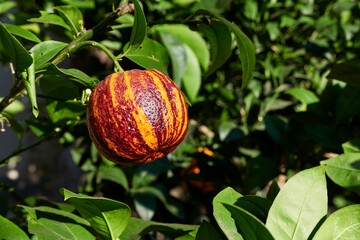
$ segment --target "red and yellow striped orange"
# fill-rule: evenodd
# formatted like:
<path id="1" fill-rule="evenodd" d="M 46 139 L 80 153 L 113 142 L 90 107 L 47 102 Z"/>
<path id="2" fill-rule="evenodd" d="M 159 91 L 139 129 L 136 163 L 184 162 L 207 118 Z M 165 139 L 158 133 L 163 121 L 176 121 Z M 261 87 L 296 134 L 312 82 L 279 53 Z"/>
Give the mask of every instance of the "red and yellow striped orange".
<path id="1" fill-rule="evenodd" d="M 90 136 L 96 147 L 101 154 L 109 160 L 122 165 L 131 165 L 148 163 L 171 152 L 183 141 L 188 129 L 188 116 L 187 107 L 183 96 L 181 92 L 174 82 L 168 77 L 162 73 L 154 69 L 146 70 L 135 70 L 126 71 L 123 73 L 113 73 L 97 84 L 93 90 L 87 108 L 87 124 Z"/>

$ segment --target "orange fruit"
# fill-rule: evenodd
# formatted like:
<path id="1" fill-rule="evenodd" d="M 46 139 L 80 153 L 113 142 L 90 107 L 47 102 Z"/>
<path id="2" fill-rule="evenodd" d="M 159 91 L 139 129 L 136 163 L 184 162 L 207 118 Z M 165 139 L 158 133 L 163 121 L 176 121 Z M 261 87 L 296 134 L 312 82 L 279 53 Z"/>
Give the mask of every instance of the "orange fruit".
<path id="1" fill-rule="evenodd" d="M 180 90 L 172 80 L 162 73 L 153 69 L 148 70 L 130 70 L 123 73 L 114 73 L 108 76 L 96 85 L 91 94 L 87 108 L 87 124 L 90 136 L 96 147 L 101 154 L 109 160 L 122 165 L 130 165 L 147 163 L 164 156 L 174 150 L 183 141 L 188 129 L 188 116 L 187 107 L 183 96 Z"/>

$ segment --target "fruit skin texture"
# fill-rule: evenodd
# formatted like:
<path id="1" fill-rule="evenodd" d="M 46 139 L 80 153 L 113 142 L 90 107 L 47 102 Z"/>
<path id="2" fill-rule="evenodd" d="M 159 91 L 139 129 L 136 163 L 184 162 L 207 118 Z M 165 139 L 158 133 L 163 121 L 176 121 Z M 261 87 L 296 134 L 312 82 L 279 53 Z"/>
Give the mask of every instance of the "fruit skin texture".
<path id="1" fill-rule="evenodd" d="M 132 165 L 148 163 L 173 151 L 184 139 L 188 129 L 188 116 L 187 107 L 183 96 L 181 92 L 174 82 L 168 77 L 162 73 L 154 69 L 146 70 L 138 70 L 134 69 L 120 73 L 114 73 L 108 76 L 96 85 L 91 94 L 87 108 L 87 124 L 90 136 L 96 147 L 101 154 L 109 160 L 122 165 Z"/>

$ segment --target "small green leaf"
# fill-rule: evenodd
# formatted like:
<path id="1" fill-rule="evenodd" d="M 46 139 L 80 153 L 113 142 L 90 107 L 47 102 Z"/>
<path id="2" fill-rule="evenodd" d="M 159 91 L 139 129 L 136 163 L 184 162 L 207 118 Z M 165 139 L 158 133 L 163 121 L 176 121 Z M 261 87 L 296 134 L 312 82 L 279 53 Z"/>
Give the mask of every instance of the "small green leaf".
<path id="1" fill-rule="evenodd" d="M 301 88 L 292 88 L 284 92 L 292 96 L 298 100 L 302 103 L 308 105 L 320 102 L 320 100 L 315 93 L 307 89 Z"/>
<path id="2" fill-rule="evenodd" d="M 267 194 L 266 197 L 268 199 L 272 201 L 274 201 L 274 200 L 280 191 L 279 185 L 277 183 L 277 179 L 274 179 L 271 184 Z"/>
<path id="3" fill-rule="evenodd" d="M 201 86 L 201 71 L 199 63 L 197 58 L 194 52 L 186 45 L 184 45 L 186 50 L 187 67 L 182 77 L 182 82 L 187 96 L 192 103 L 194 102 L 197 96 Z"/>
<path id="4" fill-rule="evenodd" d="M 70 28 L 74 36 L 77 36 L 79 32 L 81 32 L 83 29 L 84 22 L 82 12 L 76 7 L 71 5 L 68 5 L 64 6 L 58 6 L 53 8 L 58 11 L 60 14 L 60 15 L 64 20 Z"/>
<path id="5" fill-rule="evenodd" d="M 33 62 L 29 67 L 27 70 L 26 78 L 23 80 L 25 88 L 29 97 L 32 107 L 32 112 L 35 117 L 37 117 L 39 113 L 39 110 L 37 104 L 36 92 L 35 77 L 35 63 Z M 34 53 L 31 53 L 31 56 L 34 57 Z"/>
<path id="6" fill-rule="evenodd" d="M 0 215 L 0 239 L 7 239 L 26 240 L 30 240 L 30 238 L 26 235 L 24 231 L 15 224 L 9 220 L 4 217 Z"/>
<path id="7" fill-rule="evenodd" d="M 12 1 L 4 1 L 6 2 L 1 2 L 0 5 L 0 14 L 4 13 L 9 10 L 17 6 L 17 3 Z"/>
<path id="8" fill-rule="evenodd" d="M 46 71 L 42 73 L 46 73 L 50 75 L 64 74 L 70 76 L 69 80 L 73 81 L 82 85 L 86 88 L 92 88 L 96 85 L 97 81 L 95 78 L 89 76 L 85 73 L 80 70 L 76 69 L 67 69 L 59 68 L 55 65 L 53 63 L 49 63 L 44 66 L 42 71 Z"/>
<path id="9" fill-rule="evenodd" d="M 79 216 L 69 212 L 51 207 L 45 206 L 31 207 L 22 205 L 18 205 L 18 206 L 23 208 L 33 219 L 37 220 L 44 217 L 55 220 L 62 218 L 65 221 L 72 222 L 85 226 L 90 226 L 89 222 L 80 217 Z"/>
<path id="10" fill-rule="evenodd" d="M 198 29 L 203 32 L 209 41 L 210 45 L 211 57 L 211 62 L 207 72 L 206 73 L 207 77 L 213 73 L 224 64 L 231 55 L 232 45 L 232 40 L 231 33 L 228 27 L 223 23 L 219 21 L 212 21 L 209 25 L 201 24 Z"/>
<path id="11" fill-rule="evenodd" d="M 337 64 L 333 66 L 330 73 L 327 77 L 327 78 L 331 79 L 335 79 L 343 81 L 355 87 L 360 88 L 360 80 L 359 82 L 360 76 L 360 62 L 358 61 L 348 61 L 350 62 L 345 62 Z"/>
<path id="12" fill-rule="evenodd" d="M 101 182 L 103 180 L 108 180 L 116 183 L 122 186 L 127 191 L 129 190 L 128 181 L 126 176 L 123 170 L 122 169 L 115 166 L 100 166 L 97 177 L 97 182 Z"/>
<path id="13" fill-rule="evenodd" d="M 36 70 L 51 59 L 64 48 L 67 46 L 67 43 L 56 41 L 51 40 L 49 41 L 45 41 L 40 43 L 36 45 L 32 48 L 31 47 L 30 52 L 34 53 L 35 69 Z"/>
<path id="14" fill-rule="evenodd" d="M 186 53 L 186 49 L 184 45 L 180 39 L 171 34 L 164 31 L 159 31 L 159 33 L 161 40 L 166 48 L 169 54 L 171 59 L 173 76 L 173 81 L 178 85 L 176 86 L 181 87 L 181 80 L 183 75 L 186 70 L 187 64 Z"/>
<path id="15" fill-rule="evenodd" d="M 347 153 L 360 152 L 360 138 L 356 138 L 342 144 L 342 146 L 344 153 Z"/>
<path id="16" fill-rule="evenodd" d="M 80 8 L 90 9 L 94 9 L 95 7 L 95 0 L 61 0 L 61 2 L 65 4 L 74 6 Z"/>
<path id="17" fill-rule="evenodd" d="M 360 178 L 359 180 L 360 172 L 360 153 L 345 153 L 333 158 L 320 162 L 321 164 L 326 166 L 326 173 L 329 178 L 337 184 L 345 188 L 347 188 L 353 191 L 360 193 Z"/>
<path id="18" fill-rule="evenodd" d="M 325 169 L 322 165 L 314 168 L 308 169 L 300 172 L 291 178 L 289 180 L 281 190 L 275 199 L 270 209 L 267 220 L 266 225 L 276 240 L 289 239 L 300 240 L 307 239 L 319 222 L 327 213 L 327 193 L 325 173 Z"/>
<path id="19" fill-rule="evenodd" d="M 128 52 L 126 55 L 127 58 L 141 66 L 147 69 L 156 69 L 165 74 L 167 74 L 167 69 L 169 62 L 169 57 L 165 47 L 156 41 L 148 38 L 145 38 L 141 45 L 137 48 Z"/>
<path id="20" fill-rule="evenodd" d="M 210 54 L 209 49 L 207 44 L 200 34 L 200 33 L 191 30 L 188 26 L 181 24 L 164 24 L 162 25 L 157 25 L 153 27 L 155 30 L 160 31 L 166 32 L 171 34 L 179 39 L 192 50 L 201 66 L 206 72 L 208 68 L 210 60 Z"/>
<path id="21" fill-rule="evenodd" d="M 93 235 L 87 230 L 83 227 L 75 223 L 69 222 L 61 222 L 50 219 L 44 218 L 37 219 L 39 220 L 32 219 L 29 221 L 28 226 L 29 232 L 37 236 L 39 240 L 51 239 L 56 240 L 62 240 L 66 239 L 70 240 L 93 239 L 95 240 L 95 236 Z"/>
<path id="22" fill-rule="evenodd" d="M 191 231 L 195 231 L 200 227 L 197 225 L 175 224 L 167 223 L 162 223 L 150 221 L 143 220 L 136 218 L 129 218 L 129 223 L 119 239 L 126 239 L 130 240 L 141 239 L 150 232 L 156 231 L 164 233 L 165 235 L 172 236 L 170 235 L 178 236 L 182 233 L 186 234 Z"/>
<path id="23" fill-rule="evenodd" d="M 157 204 L 157 200 L 156 195 L 153 194 L 153 192 L 144 190 L 146 191 L 137 192 L 133 195 L 135 208 L 141 219 L 147 220 L 151 220 L 153 218 Z"/>
<path id="24" fill-rule="evenodd" d="M 15 37 L 13 37 L 3 24 L 0 21 L 0 39 L 2 54 L 6 55 L 12 62 L 16 70 L 20 72 L 21 71 L 27 68 L 33 63 L 33 59 L 28 52 Z"/>
<path id="25" fill-rule="evenodd" d="M 83 115 L 86 111 L 86 106 L 82 105 L 80 102 L 68 101 L 63 101 L 47 100 L 46 105 L 46 109 L 52 122 L 57 124 L 59 123 L 63 123 L 69 120 L 72 120 Z"/>
<path id="26" fill-rule="evenodd" d="M 219 226 L 227 237 L 229 239 L 243 239 L 243 238 L 239 232 L 238 233 L 237 226 L 235 220 L 231 217 L 231 213 L 224 205 L 224 203 L 231 204 L 235 204 L 238 199 L 242 197 L 242 195 L 233 189 L 229 187 L 217 194 L 213 200 L 213 202 L 214 216 Z"/>
<path id="27" fill-rule="evenodd" d="M 198 231 L 197 231 L 195 240 L 201 240 L 205 239 L 210 240 L 216 240 L 221 239 L 221 237 L 219 233 L 217 232 L 215 227 L 209 223 L 207 221 L 203 220 Z"/>
<path id="28" fill-rule="evenodd" d="M 16 100 L 12 102 L 2 111 L 7 113 L 9 114 L 13 114 L 11 115 L 17 114 L 23 111 L 24 111 L 25 107 L 23 103 L 21 101 L 17 100 Z M 1 96 L 0 98 L 0 102 L 2 100 Z"/>
<path id="29" fill-rule="evenodd" d="M 3 24 L 11 34 L 13 34 L 28 40 L 39 43 L 41 41 L 36 35 L 29 31 L 19 26 L 18 26 L 11 24 Z"/>
<path id="30" fill-rule="evenodd" d="M 336 211 L 329 216 L 321 226 L 314 236 L 313 240 L 336 239 L 355 239 L 359 236 L 360 228 L 360 205 L 351 205 Z"/>
<path id="31" fill-rule="evenodd" d="M 246 36 L 238 26 L 230 22 L 224 18 L 217 15 L 211 12 L 204 10 L 197 11 L 197 15 L 208 15 L 216 18 L 226 25 L 234 34 L 239 50 L 239 55 L 242 67 L 242 78 L 241 89 L 245 88 L 252 77 L 253 72 L 255 68 L 255 61 L 256 63 L 255 54 L 255 48 L 253 44 L 250 39 Z"/>
<path id="32" fill-rule="evenodd" d="M 65 199 L 75 206 L 77 210 L 84 219 L 88 221 L 95 230 L 107 239 L 112 239 L 114 240 L 120 236 L 120 235 L 125 229 L 128 224 L 129 219 L 130 215 L 130 208 L 126 204 L 113 200 L 105 198 L 90 197 L 82 194 L 76 194 L 69 191 L 65 189 L 60 189 Z"/>
<path id="33" fill-rule="evenodd" d="M 243 209 L 235 205 L 224 203 L 223 202 L 224 207 L 231 213 L 231 217 L 234 219 L 239 232 L 244 239 L 270 240 L 274 239 L 274 238 L 269 231 L 262 222 L 250 213 Z"/>
<path id="34" fill-rule="evenodd" d="M 138 1 L 139 0 L 133 0 L 134 6 L 134 16 L 135 14 L 134 20 L 134 24 L 132 30 L 132 32 L 130 38 L 129 46 L 125 53 L 123 54 L 125 55 L 129 52 L 138 48 L 146 37 L 147 29 L 147 24 L 146 20 L 145 15 Z"/>
<path id="35" fill-rule="evenodd" d="M 57 25 L 62 27 L 70 31 L 71 31 L 71 29 L 69 25 L 64 21 L 64 19 L 57 15 L 53 13 L 51 13 L 44 11 L 40 11 L 41 16 L 37 18 L 32 18 L 28 19 L 29 22 L 33 22 L 40 23 Z"/>

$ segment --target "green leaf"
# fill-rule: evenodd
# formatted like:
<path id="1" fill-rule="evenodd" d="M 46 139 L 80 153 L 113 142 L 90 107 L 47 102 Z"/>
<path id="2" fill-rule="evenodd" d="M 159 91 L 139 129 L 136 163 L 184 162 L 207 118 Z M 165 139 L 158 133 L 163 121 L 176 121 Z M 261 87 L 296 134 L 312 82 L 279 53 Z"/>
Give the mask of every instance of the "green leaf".
<path id="1" fill-rule="evenodd" d="M 277 179 L 274 179 L 271 184 L 267 194 L 266 197 L 268 199 L 272 201 L 274 201 L 274 200 L 280 191 L 280 189 L 277 183 Z"/>
<path id="2" fill-rule="evenodd" d="M 82 218 L 72 213 L 62 210 L 51 207 L 46 206 L 30 207 L 22 205 L 18 205 L 18 206 L 23 208 L 33 219 L 37 220 L 41 218 L 47 218 L 55 220 L 59 219 L 63 219 L 63 221 L 71 222 L 76 223 L 82 225 L 86 227 L 90 226 L 89 222 L 88 222 Z"/>
<path id="3" fill-rule="evenodd" d="M 17 3 L 12 1 L 4 1 L 6 2 L 1 2 L 0 5 L 0 14 L 4 13 L 9 10 L 17 6 Z"/>
<path id="4" fill-rule="evenodd" d="M 126 176 L 123 170 L 122 169 L 115 166 L 100 166 L 97 176 L 97 182 L 101 182 L 103 180 L 108 180 L 116 183 L 122 186 L 127 191 L 129 190 L 128 181 Z"/>
<path id="5" fill-rule="evenodd" d="M 44 73 L 51 75 L 64 74 L 70 76 L 69 80 L 73 81 L 82 85 L 86 88 L 92 88 L 96 85 L 97 81 L 95 78 L 89 76 L 85 73 L 80 70 L 76 69 L 67 69 L 59 68 L 55 65 L 53 63 L 49 63 L 44 66 L 42 71 L 46 71 Z"/>
<path id="6" fill-rule="evenodd" d="M 26 240 L 30 240 L 30 238 L 26 235 L 24 231 L 20 229 L 17 225 L 12 222 L 4 217 L 0 215 L 0 239 L 7 239 Z"/>
<path id="7" fill-rule="evenodd" d="M 164 24 L 162 25 L 157 25 L 153 27 L 155 30 L 160 31 L 166 32 L 171 34 L 179 39 L 192 50 L 201 66 L 206 72 L 208 68 L 210 60 L 210 54 L 209 49 L 207 44 L 200 34 L 200 33 L 191 30 L 188 26 L 181 24 Z"/>
<path id="8" fill-rule="evenodd" d="M 2 54 L 6 55 L 12 62 L 16 70 L 20 72 L 21 71 L 27 68 L 33 63 L 33 59 L 28 52 L 15 37 L 13 37 L 3 24 L 0 21 L 0 42 L 2 46 Z"/>
<path id="9" fill-rule="evenodd" d="M 238 199 L 242 197 L 242 195 L 233 189 L 229 187 L 217 194 L 213 200 L 213 207 L 214 211 L 213 213 L 216 220 L 219 226 L 227 237 L 229 239 L 243 239 L 243 238 L 239 232 L 238 233 L 237 226 L 235 220 L 231 217 L 231 213 L 224 205 L 224 203 L 231 204 L 235 204 Z"/>
<path id="10" fill-rule="evenodd" d="M 23 103 L 21 102 L 22 101 L 16 100 L 12 102 L 2 111 L 12 115 L 17 114 L 23 111 L 24 111 L 25 107 Z M 2 100 L 1 96 L 0 98 L 0 102 Z"/>
<path id="11" fill-rule="evenodd" d="M 333 66 L 330 73 L 327 77 L 327 78 L 331 79 L 335 79 L 343 81 L 355 87 L 360 88 L 360 62 L 358 61 L 347 61 L 349 62 L 345 62 L 337 64 Z"/>
<path id="12" fill-rule="evenodd" d="M 320 100 L 315 93 L 307 89 L 301 88 L 292 88 L 284 92 L 292 96 L 298 100 L 302 103 L 308 105 L 320 102 Z"/>
<path id="13" fill-rule="evenodd" d="M 198 29 L 206 36 L 209 41 L 210 45 L 211 57 L 211 61 L 210 65 L 206 74 L 208 76 L 215 72 L 219 68 L 227 61 L 231 54 L 232 48 L 232 40 L 231 33 L 228 27 L 223 23 L 219 21 L 211 21 L 210 25 L 201 24 Z"/>
<path id="14" fill-rule="evenodd" d="M 180 233 L 186 234 L 191 231 L 195 231 L 200 227 L 197 225 L 175 224 L 167 223 L 162 223 L 150 221 L 143 220 L 131 217 L 127 226 L 125 230 L 119 238 L 122 239 L 134 240 L 135 239 L 140 239 L 144 236 L 150 232 L 155 231 L 161 232 L 169 236 L 173 235 L 178 237 Z"/>
<path id="15" fill-rule="evenodd" d="M 329 178 L 337 184 L 343 187 L 359 193 L 360 191 L 360 178 L 359 180 L 360 172 L 360 153 L 345 153 L 333 158 L 320 162 L 321 164 L 326 166 L 326 173 Z"/>
<path id="16" fill-rule="evenodd" d="M 194 102 L 200 89 L 201 85 L 201 71 L 198 60 L 194 52 L 186 45 L 184 45 L 185 47 L 186 52 L 187 66 L 182 78 L 182 82 L 187 96 L 192 103 Z"/>
<path id="17" fill-rule="evenodd" d="M 32 112 L 35 117 L 37 117 L 39 114 L 39 110 L 37 104 L 36 92 L 35 77 L 35 62 L 33 62 L 29 67 L 27 70 L 27 73 L 23 81 L 24 83 L 25 88 L 29 97 L 32 107 Z M 34 53 L 32 51 L 31 56 L 34 57 Z"/>
<path id="18" fill-rule="evenodd" d="M 19 26 L 18 26 L 11 24 L 3 24 L 11 34 L 13 34 L 28 40 L 38 43 L 42 41 L 34 34 L 28 30 L 25 29 Z"/>
<path id="19" fill-rule="evenodd" d="M 207 221 L 203 220 L 203 221 L 197 232 L 195 240 L 203 240 L 205 239 L 210 240 L 216 240 L 221 239 L 221 237 L 214 226 L 213 226 L 209 223 Z"/>
<path id="20" fill-rule="evenodd" d="M 137 192 L 133 195 L 135 208 L 141 219 L 147 220 L 151 220 L 155 213 L 155 211 L 157 204 L 157 199 L 155 194 L 151 191 L 148 191 L 144 190 L 146 191 Z M 146 189 L 147 189 L 152 187 L 146 187 Z"/>
<path id="21" fill-rule="evenodd" d="M 57 25 L 62 27 L 70 31 L 71 31 L 71 29 L 69 25 L 64 21 L 64 19 L 57 15 L 53 13 L 51 13 L 44 11 L 40 11 L 41 16 L 37 18 L 32 18 L 28 19 L 29 22 L 33 22 L 40 23 Z"/>
<path id="22" fill-rule="evenodd" d="M 360 138 L 356 138 L 342 144 L 342 146 L 344 153 L 347 153 L 360 152 Z"/>
<path id="23" fill-rule="evenodd" d="M 360 205 L 351 205 L 336 211 L 327 218 L 316 233 L 313 240 L 334 239 L 355 239 L 359 236 L 360 228 Z"/>
<path id="24" fill-rule="evenodd" d="M 260 220 L 260 221 L 265 222 L 270 208 L 272 203 L 267 199 L 259 196 L 247 195 L 249 196 L 244 196 L 238 199 L 234 205 L 250 213 Z"/>
<path id="25" fill-rule="evenodd" d="M 56 41 L 51 40 L 49 41 L 45 41 L 40 43 L 36 45 L 32 48 L 31 47 L 30 52 L 34 53 L 35 69 L 37 69 L 50 60 L 55 56 L 64 48 L 67 46 L 67 43 Z"/>
<path id="26" fill-rule="evenodd" d="M 47 113 L 48 111 L 49 116 L 53 123 L 63 123 L 69 120 L 72 120 L 82 115 L 86 112 L 86 106 L 83 105 L 79 102 L 67 101 L 63 101 L 47 100 L 46 107 Z"/>
<path id="27" fill-rule="evenodd" d="M 234 34 L 239 50 L 239 55 L 242 66 L 242 78 L 241 89 L 245 88 L 252 77 L 253 72 L 255 67 L 255 48 L 253 44 L 250 39 L 246 36 L 238 26 L 230 22 L 224 18 L 217 15 L 211 12 L 204 10 L 200 10 L 195 14 L 200 15 L 208 15 L 216 18 L 226 25 Z"/>
<path id="28" fill-rule="evenodd" d="M 186 70 L 187 64 L 186 54 L 186 50 L 184 45 L 180 39 L 171 34 L 164 31 L 159 31 L 159 33 L 161 40 L 169 53 L 172 65 L 172 70 L 173 80 L 177 85 L 177 86 L 181 87 L 181 80 L 183 75 Z"/>
<path id="29" fill-rule="evenodd" d="M 65 239 L 70 240 L 93 239 L 95 240 L 95 236 L 93 235 L 87 230 L 83 227 L 75 223 L 67 222 L 61 222 L 54 220 L 45 218 L 41 218 L 37 220 L 31 219 L 28 224 L 28 229 L 30 233 L 36 235 L 39 240 L 51 239 L 56 240 L 63 240 Z"/>
<path id="30" fill-rule="evenodd" d="M 275 199 L 270 209 L 266 225 L 276 240 L 289 239 L 300 240 L 307 239 L 319 222 L 327 213 L 327 193 L 325 173 L 325 169 L 323 166 L 319 166 L 299 172 L 289 180 L 281 190 Z"/>
<path id="31" fill-rule="evenodd" d="M 96 8 L 95 7 L 95 0 L 61 0 L 62 3 L 69 5 L 75 6 L 79 8 L 92 9 Z"/>
<path id="32" fill-rule="evenodd" d="M 231 217 L 234 219 L 239 232 L 244 239 L 270 240 L 274 238 L 269 231 L 262 222 L 250 213 L 243 209 L 235 205 L 227 204 L 228 203 L 223 203 L 224 207 L 231 213 Z"/>
<path id="33" fill-rule="evenodd" d="M 134 24 L 132 30 L 128 49 L 126 51 L 124 54 L 125 55 L 129 52 L 138 48 L 146 37 L 147 29 L 147 24 L 145 15 L 138 1 L 139 0 L 133 0 L 134 6 Z"/>
<path id="34" fill-rule="evenodd" d="M 53 8 L 58 11 L 60 14 L 60 15 L 64 20 L 70 28 L 74 36 L 77 36 L 83 29 L 84 22 L 82 12 L 76 7 L 71 5 L 68 5 L 64 6 L 58 6 Z"/>
<path id="35" fill-rule="evenodd" d="M 113 200 L 105 198 L 90 197 L 85 195 L 72 193 L 72 192 L 65 189 L 60 189 L 65 199 L 75 206 L 77 210 L 84 219 L 88 221 L 95 230 L 107 239 L 117 239 L 124 230 L 128 224 L 129 219 L 130 215 L 130 208 L 126 204 Z"/>
<path id="36" fill-rule="evenodd" d="M 146 69 L 156 69 L 165 74 L 167 74 L 167 69 L 169 62 L 169 56 L 164 46 L 154 40 L 147 38 L 145 38 L 141 45 L 137 48 L 128 52 L 126 55 L 127 58 Z"/>

